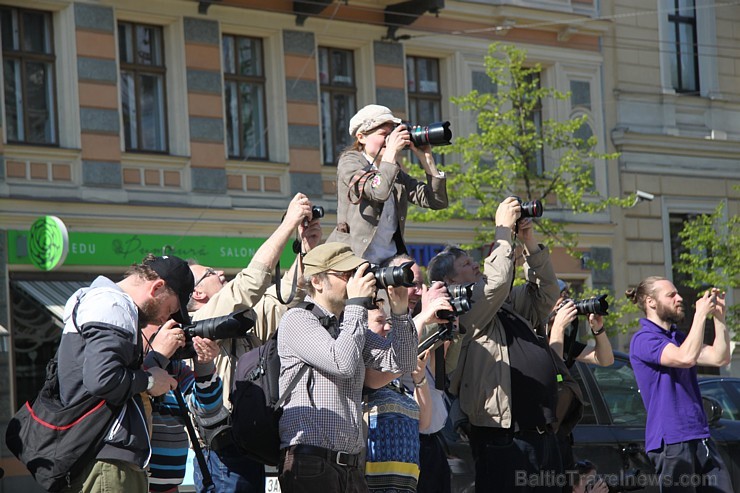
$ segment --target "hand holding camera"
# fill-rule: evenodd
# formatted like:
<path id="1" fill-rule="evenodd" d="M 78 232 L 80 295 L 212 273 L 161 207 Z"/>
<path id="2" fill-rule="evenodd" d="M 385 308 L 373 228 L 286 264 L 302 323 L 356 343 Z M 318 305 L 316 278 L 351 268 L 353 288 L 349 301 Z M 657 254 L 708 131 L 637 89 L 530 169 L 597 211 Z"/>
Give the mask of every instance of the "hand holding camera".
<path id="1" fill-rule="evenodd" d="M 200 364 L 206 364 L 212 362 L 220 352 L 220 347 L 217 342 L 197 336 L 193 336 L 193 345 L 196 355 L 196 362 Z"/>
<path id="2" fill-rule="evenodd" d="M 151 349 L 172 360 L 172 357 L 178 349 L 184 347 L 186 343 L 186 337 L 184 332 L 180 326 L 173 320 L 169 320 L 159 328 L 150 341 Z"/>
<path id="3" fill-rule="evenodd" d="M 574 301 L 569 299 L 564 301 L 556 310 L 556 313 L 552 325 L 553 330 L 561 329 L 564 330 L 577 318 L 578 313 Z"/>
<path id="4" fill-rule="evenodd" d="M 294 196 L 289 205 L 283 221 L 288 225 L 296 228 L 305 221 L 308 222 L 313 219 L 312 205 L 307 196 L 301 193 L 299 193 Z"/>
<path id="5" fill-rule="evenodd" d="M 369 263 L 363 263 L 358 267 L 353 276 L 348 279 L 346 288 L 348 299 L 360 297 L 374 297 L 376 286 L 376 280 L 374 274 L 371 272 Z"/>

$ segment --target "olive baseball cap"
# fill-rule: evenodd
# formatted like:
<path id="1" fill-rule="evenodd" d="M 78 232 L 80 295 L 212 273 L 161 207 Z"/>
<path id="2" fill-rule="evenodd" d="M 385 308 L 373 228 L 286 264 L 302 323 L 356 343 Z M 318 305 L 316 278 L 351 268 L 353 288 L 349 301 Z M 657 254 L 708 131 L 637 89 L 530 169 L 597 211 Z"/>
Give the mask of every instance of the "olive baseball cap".
<path id="1" fill-rule="evenodd" d="M 367 261 L 353 254 L 349 246 L 343 243 L 337 242 L 331 242 L 318 246 L 307 253 L 303 259 L 304 271 L 304 275 L 308 276 L 317 274 L 331 270 L 341 272 L 352 271 Z"/>
<path id="2" fill-rule="evenodd" d="M 157 273 L 161 279 L 165 281 L 166 285 L 175 293 L 180 303 L 180 307 L 179 311 L 172 315 L 173 319 L 182 324 L 186 324 L 190 323 L 187 307 L 194 288 L 194 278 L 188 263 L 177 256 L 165 256 L 155 257 L 154 259 L 144 263 Z"/>

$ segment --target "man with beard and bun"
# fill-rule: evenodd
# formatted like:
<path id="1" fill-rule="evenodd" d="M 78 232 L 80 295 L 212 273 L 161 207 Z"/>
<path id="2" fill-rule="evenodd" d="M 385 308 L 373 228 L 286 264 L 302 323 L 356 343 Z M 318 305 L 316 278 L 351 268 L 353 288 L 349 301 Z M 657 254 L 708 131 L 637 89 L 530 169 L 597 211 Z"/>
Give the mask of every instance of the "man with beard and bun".
<path id="1" fill-rule="evenodd" d="M 142 263 L 131 267 L 118 284 L 101 275 L 89 287 L 78 290 L 65 304 L 64 327 L 58 354 L 59 391 L 62 404 L 66 405 L 87 394 L 105 399 L 110 405 L 122 407 L 96 457 L 64 491 L 73 492 L 104 491 L 114 493 L 147 492 L 146 468 L 152 453 L 144 406 L 140 394 L 145 392 L 155 397 L 175 388 L 177 383 L 154 359 L 154 351 L 142 362 L 142 340 L 140 329 L 149 324 L 163 324 L 171 318 L 183 324 L 187 319 L 186 306 L 195 281 L 186 262 L 174 256 L 155 257 L 149 254 Z M 184 337 L 181 329 L 173 329 L 173 336 L 183 343 Z"/>
<path id="2" fill-rule="evenodd" d="M 630 359 L 647 413 L 645 448 L 659 477 L 661 492 L 726 492 L 733 491 L 728 471 L 710 434 L 697 379 L 696 365 L 723 367 L 730 362 L 729 336 L 725 321 L 726 310 L 724 294 L 714 287 L 696 301 L 696 311 L 688 335 L 676 330 L 676 324 L 684 319 L 683 299 L 671 281 L 662 277 L 647 277 L 635 289 L 626 290 L 626 296 L 647 315 L 640 320 L 640 330 L 633 336 L 630 346 Z M 715 337 L 712 345 L 703 344 L 706 317 L 714 316 Z M 683 486 L 696 483 L 700 486 Z"/>

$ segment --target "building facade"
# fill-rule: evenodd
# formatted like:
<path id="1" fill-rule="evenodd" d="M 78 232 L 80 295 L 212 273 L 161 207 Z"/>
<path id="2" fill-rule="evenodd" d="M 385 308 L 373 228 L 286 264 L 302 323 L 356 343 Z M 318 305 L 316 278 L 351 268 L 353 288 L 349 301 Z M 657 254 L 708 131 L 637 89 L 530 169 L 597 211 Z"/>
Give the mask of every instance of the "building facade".
<path id="1" fill-rule="evenodd" d="M 450 103 L 451 96 L 492 89 L 482 62 L 491 42 L 513 43 L 528 50 L 529 61 L 542 63 L 541 83 L 572 94 L 569 99 L 545 104 L 542 118 L 563 119 L 587 113 L 590 133 L 599 139 L 599 151 L 608 151 L 612 145 L 626 153 L 619 163 L 595 162 L 596 187 L 603 196 L 631 192 L 639 177 L 646 174 L 642 160 L 631 161 L 630 145 L 616 138 L 619 120 L 610 88 L 621 86 L 617 71 L 605 66 L 605 55 L 622 64 L 604 40 L 619 37 L 619 21 L 608 18 L 597 0 L 423 1 L 371 0 L 328 1 L 190 0 L 2 0 L 0 7 L 3 61 L 2 136 L 0 143 L 0 340 L 0 422 L 3 427 L 16 408 L 40 387 L 45 363 L 55 352 L 65 297 L 99 273 L 116 277 L 149 251 L 195 258 L 233 274 L 247 264 L 256 246 L 274 230 L 290 198 L 299 190 L 327 209 L 324 234 L 331 232 L 336 206 L 336 159 L 349 140 L 347 123 L 356 110 L 369 103 L 385 104 L 396 114 L 419 124 L 449 119 L 454 136 L 476 131 L 475 120 Z M 612 211 L 588 217 L 560 216 L 580 238 L 580 247 L 594 260 L 611 262 L 609 269 L 594 271 L 557 249 L 553 254 L 558 274 L 576 284 L 622 290 L 642 263 L 622 252 L 627 246 L 617 238 L 628 224 L 630 235 L 641 234 L 643 221 L 663 225 L 656 200 L 648 213 L 639 207 L 617 218 Z M 407 225 L 406 237 L 413 254 L 423 264 L 447 243 L 471 243 L 475 224 L 454 221 Z M 68 256 L 50 272 L 34 266 L 31 226 L 40 216 L 58 216 L 68 231 Z M 3 442 L 1 464 L 6 471 L 0 491 L 16 491 L 31 484 L 22 467 L 9 457 Z M 647 264 L 656 270 L 662 265 L 657 256 Z M 545 156 L 541 166 L 555 166 L 551 157 Z M 721 128 L 732 136 L 730 120 Z"/>

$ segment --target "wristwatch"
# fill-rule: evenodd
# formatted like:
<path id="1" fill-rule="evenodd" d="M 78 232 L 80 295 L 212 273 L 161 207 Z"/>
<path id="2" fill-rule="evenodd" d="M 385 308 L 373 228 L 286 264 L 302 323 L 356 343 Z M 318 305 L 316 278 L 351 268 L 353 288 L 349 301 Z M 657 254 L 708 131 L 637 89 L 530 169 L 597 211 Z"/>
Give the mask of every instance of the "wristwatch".
<path id="1" fill-rule="evenodd" d="M 146 391 L 149 391 L 154 388 L 155 382 L 154 376 L 151 373 L 147 372 L 146 373 L 148 380 Z"/>

